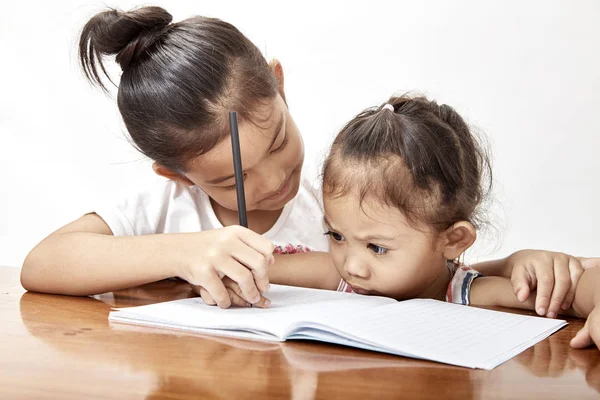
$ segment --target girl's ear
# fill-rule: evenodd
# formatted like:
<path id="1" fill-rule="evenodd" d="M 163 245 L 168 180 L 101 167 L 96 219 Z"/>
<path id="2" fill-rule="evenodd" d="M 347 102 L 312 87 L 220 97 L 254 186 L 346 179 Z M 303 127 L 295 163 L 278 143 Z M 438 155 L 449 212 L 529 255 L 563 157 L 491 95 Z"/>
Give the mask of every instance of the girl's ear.
<path id="1" fill-rule="evenodd" d="M 186 177 L 156 162 L 154 162 L 152 167 L 153 167 L 154 172 L 158 175 L 174 181 L 182 183 L 189 186 L 194 186 L 195 184 L 190 180 Z"/>
<path id="2" fill-rule="evenodd" d="M 283 69 L 281 64 L 278 59 L 274 59 L 270 61 L 269 65 L 271 68 L 278 82 L 278 88 L 279 92 L 285 102 L 284 80 L 284 76 Z"/>
<path id="3" fill-rule="evenodd" d="M 453 260 L 457 258 L 469 248 L 476 241 L 476 231 L 474 227 L 470 222 L 465 221 L 461 221 L 454 224 L 443 233 L 441 242 L 442 248 L 442 252 L 445 258 L 449 260 Z"/>

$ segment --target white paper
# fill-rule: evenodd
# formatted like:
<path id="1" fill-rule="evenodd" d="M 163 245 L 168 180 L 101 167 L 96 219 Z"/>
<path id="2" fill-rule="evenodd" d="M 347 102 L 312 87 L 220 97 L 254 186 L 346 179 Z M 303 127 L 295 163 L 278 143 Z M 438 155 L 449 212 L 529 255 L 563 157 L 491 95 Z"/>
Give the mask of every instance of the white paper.
<path id="1" fill-rule="evenodd" d="M 547 337 L 565 325 L 565 321 L 526 316 L 481 309 L 426 299 L 416 299 L 399 302 L 387 298 L 302 288 L 273 285 L 270 293 L 271 307 L 267 309 L 251 308 L 233 308 L 225 310 L 204 304 L 199 297 L 137 307 L 116 309 L 109 314 L 110 321 L 234 337 L 272 341 L 283 341 L 287 339 L 305 339 L 322 341 L 473 368 L 491 369 Z"/>

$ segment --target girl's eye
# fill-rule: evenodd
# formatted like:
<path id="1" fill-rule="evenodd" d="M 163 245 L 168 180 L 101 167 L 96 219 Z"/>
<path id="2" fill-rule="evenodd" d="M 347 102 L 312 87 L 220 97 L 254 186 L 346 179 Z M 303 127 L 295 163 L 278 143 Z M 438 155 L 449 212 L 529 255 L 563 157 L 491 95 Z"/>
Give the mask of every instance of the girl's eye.
<path id="1" fill-rule="evenodd" d="M 236 188 L 236 186 L 234 183 L 233 185 L 220 187 L 223 189 L 227 190 L 231 190 Z M 243 180 L 246 180 L 247 174 L 244 174 L 243 176 Z"/>
<path id="2" fill-rule="evenodd" d="M 330 230 L 324 234 L 330 236 L 331 239 L 337 242 L 341 242 L 344 241 L 344 237 L 338 233 L 337 233 Z"/>
<path id="3" fill-rule="evenodd" d="M 370 251 L 377 255 L 383 255 L 387 253 L 388 249 L 374 244 L 368 244 L 368 247 Z"/>
<path id="4" fill-rule="evenodd" d="M 281 144 L 275 149 L 270 152 L 271 154 L 275 153 L 284 149 L 288 142 L 288 135 L 286 134 Z"/>

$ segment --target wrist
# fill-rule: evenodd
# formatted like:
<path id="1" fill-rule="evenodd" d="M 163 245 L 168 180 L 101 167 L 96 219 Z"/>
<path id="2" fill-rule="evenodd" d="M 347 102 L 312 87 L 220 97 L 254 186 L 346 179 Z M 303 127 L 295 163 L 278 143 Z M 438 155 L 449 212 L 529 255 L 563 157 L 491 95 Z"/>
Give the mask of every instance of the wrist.
<path id="1" fill-rule="evenodd" d="M 174 277 L 179 277 L 188 281 L 189 269 L 185 262 L 184 264 L 185 257 L 180 257 L 184 251 L 181 247 L 181 236 L 186 234 L 157 234 L 145 236 L 150 240 L 147 244 L 152 250 L 147 253 L 148 257 L 146 267 L 152 270 L 152 275 L 156 276 L 159 280 Z"/>
<path id="2" fill-rule="evenodd" d="M 501 266 L 500 268 L 501 274 L 504 278 L 511 279 L 513 270 L 514 268 L 513 256 L 518 253 L 514 253 L 504 258 L 499 260 L 499 262 Z"/>
<path id="3" fill-rule="evenodd" d="M 575 296 L 572 307 L 576 314 L 581 317 L 587 317 L 596 307 L 600 307 L 600 268 L 592 268 L 585 270 L 579 281 L 576 289 Z"/>

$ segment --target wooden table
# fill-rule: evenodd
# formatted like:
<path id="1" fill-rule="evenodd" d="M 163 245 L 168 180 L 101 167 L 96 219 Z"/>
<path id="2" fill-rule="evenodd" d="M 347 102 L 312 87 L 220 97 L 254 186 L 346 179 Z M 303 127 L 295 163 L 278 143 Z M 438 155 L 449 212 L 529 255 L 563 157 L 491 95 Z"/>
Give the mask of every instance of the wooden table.
<path id="1" fill-rule="evenodd" d="M 582 320 L 569 320 L 569 326 L 492 371 L 473 370 L 337 346 L 306 342 L 275 344 L 194 335 L 109 323 L 107 317 L 111 308 L 146 304 L 192 296 L 186 284 L 174 281 L 165 281 L 127 290 L 90 297 L 68 297 L 25 292 L 19 282 L 19 269 L 0 266 L 0 399 L 36 398 L 69 399 L 117 398 L 134 399 L 178 399 L 197 398 L 242 399 L 285 398 L 302 399 L 325 398 L 417 398 L 424 399 L 455 398 L 459 399 L 510 398 L 579 399 L 600 397 L 600 352 L 595 348 L 573 351 L 568 347 L 569 340 L 582 325 Z"/>

